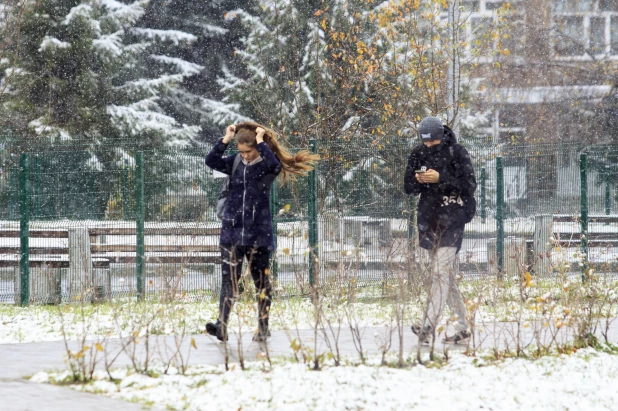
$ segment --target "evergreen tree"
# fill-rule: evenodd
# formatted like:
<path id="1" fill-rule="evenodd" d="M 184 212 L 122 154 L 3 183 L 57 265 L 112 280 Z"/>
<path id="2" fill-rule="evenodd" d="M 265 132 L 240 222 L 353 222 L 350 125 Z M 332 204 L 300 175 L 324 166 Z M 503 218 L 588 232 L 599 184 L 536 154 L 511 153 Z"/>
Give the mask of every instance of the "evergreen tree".
<path id="1" fill-rule="evenodd" d="M 312 122 L 316 106 L 315 91 L 311 86 L 313 61 L 314 54 L 311 45 L 323 43 L 323 33 L 321 33 L 312 15 L 319 10 L 320 1 L 268 0 L 258 0 L 253 8 L 249 7 L 232 10 L 227 15 L 227 20 L 238 20 L 245 28 L 247 32 L 235 54 L 240 63 L 236 70 L 226 67 L 220 82 L 227 101 L 240 104 L 242 112 L 265 123 L 286 134 L 301 130 L 306 130 Z"/>
<path id="2" fill-rule="evenodd" d="M 197 2 L 190 0 L 154 0 L 150 4 L 140 24 L 146 27 L 159 30 L 175 30 L 192 34 L 197 40 L 180 46 L 167 43 L 158 44 L 155 53 L 172 56 L 198 65 L 202 68 L 194 75 L 186 78 L 179 87 L 174 88 L 166 95 L 161 104 L 170 115 L 181 121 L 192 124 L 200 124 L 202 128 L 201 139 L 213 141 L 219 137 L 226 125 L 248 119 L 239 113 L 239 104 L 227 104 L 222 102 L 223 95 L 217 82 L 217 78 L 222 75 L 223 68 L 234 64 L 234 50 L 239 44 L 239 38 L 243 30 L 242 24 L 232 19 L 225 19 L 227 11 L 247 2 L 238 0 L 215 0 L 207 2 Z"/>
<path id="3" fill-rule="evenodd" d="M 112 0 L 30 0 L 22 17 L 20 48 L 13 48 L 14 75 L 7 87 L 9 91 L 2 96 L 2 124 L 20 135 L 21 146 L 46 143 L 80 142 L 94 150 L 100 146 L 112 145 L 119 149 L 137 144 L 143 148 L 171 145 L 185 145 L 198 134 L 199 126 L 179 123 L 175 118 L 165 113 L 161 105 L 162 98 L 186 78 L 199 72 L 202 67 L 171 56 L 151 53 L 158 43 L 179 45 L 193 42 L 196 38 L 191 34 L 179 31 L 139 28 L 136 24 L 145 12 L 146 0 L 123 2 Z"/>

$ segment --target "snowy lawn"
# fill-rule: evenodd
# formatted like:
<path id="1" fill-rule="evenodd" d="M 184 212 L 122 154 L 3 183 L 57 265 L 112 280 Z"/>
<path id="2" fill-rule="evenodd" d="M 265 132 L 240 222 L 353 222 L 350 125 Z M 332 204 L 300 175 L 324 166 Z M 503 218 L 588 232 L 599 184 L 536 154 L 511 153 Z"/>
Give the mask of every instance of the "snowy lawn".
<path id="1" fill-rule="evenodd" d="M 68 340 L 105 336 L 112 337 L 124 337 L 135 332 L 142 334 L 147 323 L 149 335 L 202 334 L 206 323 L 218 317 L 218 301 L 206 300 L 201 302 L 135 303 L 133 299 L 96 306 L 86 305 L 82 308 L 78 305 L 16 307 L 12 305 L 0 305 L 0 343 L 14 343 L 63 340 L 63 326 Z M 612 318 L 618 316 L 618 283 L 615 279 L 607 280 L 601 279 L 593 285 L 582 284 L 580 276 L 547 281 L 527 282 L 523 290 L 517 278 L 507 282 L 497 282 L 486 279 L 475 281 L 463 281 L 460 286 L 470 313 L 474 313 L 474 322 L 480 327 L 487 323 L 512 321 L 529 322 L 536 321 L 567 324 L 585 315 L 592 306 L 594 318 Z M 333 301 L 327 294 L 322 302 L 326 315 L 337 315 L 337 311 L 344 310 L 352 314 L 352 321 L 362 327 L 380 326 L 391 322 L 394 317 L 394 301 L 389 294 L 398 289 L 396 285 L 386 291 L 378 287 L 355 290 L 353 304 L 345 300 Z M 308 298 L 275 298 L 271 310 L 271 330 L 310 329 L 315 325 L 314 307 Z M 250 291 L 246 291 L 231 317 L 231 324 L 240 325 L 243 333 L 252 331 L 257 323 L 257 308 Z M 425 297 L 422 293 L 413 297 L 405 305 L 404 324 L 410 324 L 421 317 Z M 597 303 L 590 306 L 589 295 L 595 295 Z M 342 324 L 345 328 L 349 317 L 344 315 Z"/>
<path id="2" fill-rule="evenodd" d="M 188 369 L 184 376 L 174 370 L 162 375 L 162 368 L 155 367 L 149 376 L 121 369 L 112 372 L 113 382 L 105 372 L 97 371 L 92 382 L 85 384 L 71 384 L 70 388 L 143 404 L 158 409 L 183 410 L 229 410 L 252 409 L 317 410 L 350 410 L 373 409 L 395 410 L 412 409 L 529 409 L 558 410 L 574 409 L 601 410 L 618 410 L 618 391 L 615 386 L 618 375 L 618 355 L 615 347 L 606 346 L 604 350 L 582 349 L 570 354 L 547 356 L 535 360 L 510 358 L 498 360 L 492 358 L 470 357 L 454 352 L 446 364 L 431 363 L 426 366 L 416 364 L 403 369 L 378 366 L 378 359 L 368 360 L 367 365 L 351 364 L 339 367 L 325 366 L 321 371 L 313 371 L 306 365 L 278 359 L 271 367 L 265 360 L 249 363 L 245 372 L 237 366 L 226 372 L 222 366 L 195 366 Z M 71 374 L 67 372 L 52 373 L 40 372 L 31 377 L 31 381 L 43 383 L 68 383 Z"/>
<path id="3" fill-rule="evenodd" d="M 218 302 L 213 301 L 178 303 L 168 305 L 151 303 L 135 304 L 137 303 L 94 306 L 86 305 L 82 311 L 80 306 L 41 306 L 17 307 L 10 305 L 0 305 L 0 344 L 63 340 L 63 323 L 68 340 L 80 339 L 86 334 L 88 339 L 105 335 L 126 336 L 126 332 L 136 330 L 136 319 L 151 316 L 155 317 L 150 328 L 151 335 L 170 335 L 178 333 L 178 324 L 182 322 L 184 331 L 189 334 L 200 334 L 204 332 L 206 322 L 216 320 L 218 313 Z M 282 299 L 275 302 L 272 306 L 270 328 L 274 330 L 293 329 L 310 329 L 313 322 L 313 307 L 307 299 Z M 357 303 L 355 311 L 362 326 L 373 326 L 384 324 L 391 311 L 387 302 Z M 237 309 L 231 317 L 231 323 L 237 324 L 237 311 L 245 312 L 246 324 L 241 330 L 246 333 L 252 331 L 257 323 L 256 303 L 251 302 L 235 304 Z"/>

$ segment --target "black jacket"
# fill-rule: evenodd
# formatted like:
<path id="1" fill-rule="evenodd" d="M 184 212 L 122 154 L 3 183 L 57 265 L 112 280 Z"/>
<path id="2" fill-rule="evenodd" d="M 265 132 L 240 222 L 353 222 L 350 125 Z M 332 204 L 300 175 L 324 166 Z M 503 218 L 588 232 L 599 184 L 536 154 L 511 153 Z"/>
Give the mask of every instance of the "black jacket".
<path id="1" fill-rule="evenodd" d="M 231 246 L 269 247 L 270 251 L 274 249 L 274 243 L 272 219 L 270 208 L 270 189 L 281 169 L 281 164 L 265 142 L 255 145 L 262 160 L 253 165 L 245 165 L 241 160 L 230 181 L 230 192 L 226 203 L 220 238 L 220 245 Z M 235 155 L 222 157 L 228 146 L 221 138 L 208 154 L 205 161 L 207 166 L 223 173 L 230 175 L 232 171 Z"/>
<path id="2" fill-rule="evenodd" d="M 472 219 L 476 210 L 476 202 L 474 198 L 476 183 L 474 172 L 470 157 L 465 148 L 457 143 L 455 135 L 451 129 L 445 126 L 445 136 L 440 144 L 432 147 L 418 146 L 413 149 L 409 157 L 405 175 L 405 193 L 415 195 L 420 195 L 417 218 L 420 243 L 421 247 L 429 249 L 436 247 L 446 247 L 453 246 L 460 249 L 464 225 Z M 415 177 L 415 171 L 422 167 L 435 170 L 440 174 L 439 183 L 429 184 L 420 184 Z"/>

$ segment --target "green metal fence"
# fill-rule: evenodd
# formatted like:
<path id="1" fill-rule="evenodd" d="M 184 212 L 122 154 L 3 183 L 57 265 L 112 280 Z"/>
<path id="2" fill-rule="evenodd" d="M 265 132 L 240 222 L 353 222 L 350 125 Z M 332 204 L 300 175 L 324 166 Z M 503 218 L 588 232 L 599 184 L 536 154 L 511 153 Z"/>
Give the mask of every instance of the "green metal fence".
<path id="1" fill-rule="evenodd" d="M 199 299 L 217 294 L 220 283 L 220 268 L 217 249 L 220 224 L 215 215 L 215 205 L 223 179 L 204 166 L 204 158 L 210 147 L 157 150 L 50 148 L 14 154 L 7 146 L 1 155 L 0 196 L 0 301 L 26 304 L 30 302 L 47 303 L 83 298 L 94 299 L 124 296 L 162 296 Z M 616 199 L 618 147 L 566 145 L 505 146 L 501 147 L 466 145 L 473 159 L 477 177 L 477 215 L 466 228 L 466 235 L 459 259 L 459 270 L 464 276 L 519 275 L 523 269 L 537 275 L 551 275 L 560 262 L 567 262 L 572 272 L 583 272 L 590 266 L 614 272 L 618 238 L 618 213 Z M 418 259 L 414 227 L 415 203 L 403 192 L 403 177 L 408 154 L 416 142 L 394 137 L 390 140 L 312 141 L 309 149 L 319 153 L 322 159 L 314 173 L 274 188 L 271 194 L 277 244 L 272 270 L 280 293 L 307 293 L 313 284 L 326 285 L 332 281 L 355 281 L 361 285 L 384 285 L 403 272 L 412 276 Z"/>

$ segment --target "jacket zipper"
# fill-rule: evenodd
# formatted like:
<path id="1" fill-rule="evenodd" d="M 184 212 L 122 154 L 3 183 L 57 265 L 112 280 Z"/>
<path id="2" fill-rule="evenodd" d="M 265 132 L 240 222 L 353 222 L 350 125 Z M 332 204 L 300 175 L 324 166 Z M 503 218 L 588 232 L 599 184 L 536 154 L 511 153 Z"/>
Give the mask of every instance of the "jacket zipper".
<path id="1" fill-rule="evenodd" d="M 245 208 L 246 188 L 246 171 L 247 167 L 245 165 L 243 175 L 243 196 L 242 217 L 242 223 L 243 225 L 241 233 L 241 245 L 244 245 L 244 239 L 245 219 L 245 214 L 244 212 Z"/>
<path id="2" fill-rule="evenodd" d="M 255 224 L 255 215 L 256 207 L 257 206 L 253 205 L 253 211 L 252 220 Z"/>

